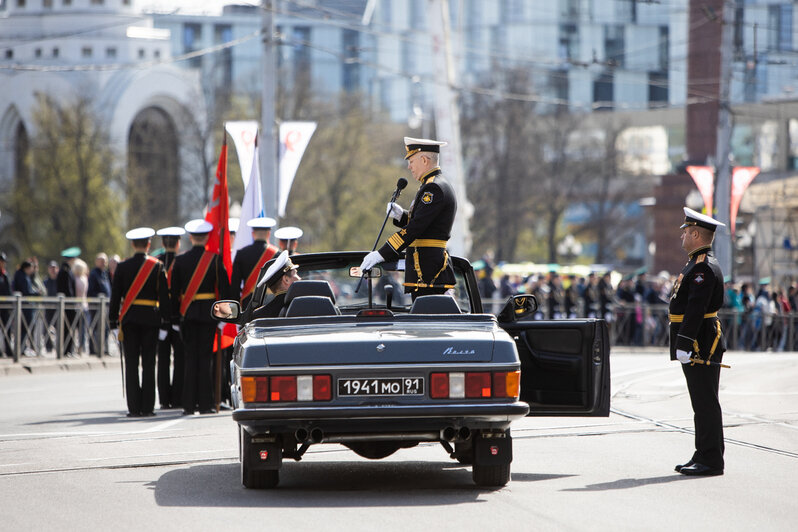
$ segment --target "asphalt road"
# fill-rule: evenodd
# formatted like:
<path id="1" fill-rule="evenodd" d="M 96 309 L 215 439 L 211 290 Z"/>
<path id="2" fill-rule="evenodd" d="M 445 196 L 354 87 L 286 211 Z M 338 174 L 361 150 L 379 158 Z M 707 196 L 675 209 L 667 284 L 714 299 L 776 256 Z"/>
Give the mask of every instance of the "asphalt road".
<path id="1" fill-rule="evenodd" d="M 794 493 L 798 483 L 798 354 L 727 353 L 724 361 L 733 365 L 720 380 L 726 439 L 726 475 L 712 478 L 687 478 L 673 472 L 673 466 L 688 459 L 692 450 L 692 416 L 681 371 L 663 352 L 635 353 L 617 350 L 613 354 L 613 414 L 608 418 L 528 418 L 513 426 L 514 446 L 512 481 L 499 491 L 475 488 L 469 469 L 450 460 L 439 445 L 425 444 L 399 452 L 385 460 L 369 461 L 338 445 L 312 446 L 301 462 L 285 462 L 278 490 L 246 491 L 239 483 L 235 425 L 228 412 L 207 416 L 181 417 L 178 411 L 159 412 L 154 419 L 126 419 L 118 367 L 0 376 L 0 528 L 7 530 L 143 530 L 241 530 L 477 530 L 795 530 L 798 514 Z"/>

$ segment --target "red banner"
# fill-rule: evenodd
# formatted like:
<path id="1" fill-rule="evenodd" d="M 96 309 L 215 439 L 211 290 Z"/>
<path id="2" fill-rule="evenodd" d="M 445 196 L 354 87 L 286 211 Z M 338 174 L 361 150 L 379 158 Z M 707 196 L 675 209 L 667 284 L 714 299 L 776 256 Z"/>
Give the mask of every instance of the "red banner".
<path id="1" fill-rule="evenodd" d="M 714 168 L 710 166 L 687 166 L 686 170 L 690 175 L 694 181 L 703 199 L 705 207 L 705 212 L 708 216 L 712 216 L 714 185 Z"/>
<path id="2" fill-rule="evenodd" d="M 734 167 L 732 175 L 731 200 L 730 207 L 731 236 L 734 237 L 735 233 L 736 218 L 739 206 L 741 202 L 743 194 L 747 188 L 760 171 L 760 167 Z"/>
<path id="3" fill-rule="evenodd" d="M 213 224 L 214 228 L 211 232 L 205 247 L 206 251 L 220 254 L 227 272 L 229 282 L 232 271 L 230 236 L 228 224 L 229 212 L 229 204 L 227 174 L 227 140 L 225 135 L 216 171 L 216 179 L 211 202 L 209 205 L 205 220 Z"/>

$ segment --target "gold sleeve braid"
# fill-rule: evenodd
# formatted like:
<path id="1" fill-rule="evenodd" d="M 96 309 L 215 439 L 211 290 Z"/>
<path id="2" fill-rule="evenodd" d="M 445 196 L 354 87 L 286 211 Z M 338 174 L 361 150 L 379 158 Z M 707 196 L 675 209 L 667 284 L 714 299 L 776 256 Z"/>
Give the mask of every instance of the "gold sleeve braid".
<path id="1" fill-rule="evenodd" d="M 403 246 L 405 242 L 399 232 L 392 234 L 392 236 L 388 239 L 388 243 L 396 252 Z"/>

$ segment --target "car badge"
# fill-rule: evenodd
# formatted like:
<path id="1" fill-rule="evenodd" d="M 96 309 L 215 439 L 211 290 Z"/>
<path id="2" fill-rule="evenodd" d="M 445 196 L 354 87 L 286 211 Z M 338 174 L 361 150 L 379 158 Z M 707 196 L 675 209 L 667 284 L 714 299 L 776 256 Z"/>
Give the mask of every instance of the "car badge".
<path id="1" fill-rule="evenodd" d="M 379 352 L 383 352 L 386 348 L 385 344 L 381 343 L 376 346 L 376 350 Z"/>

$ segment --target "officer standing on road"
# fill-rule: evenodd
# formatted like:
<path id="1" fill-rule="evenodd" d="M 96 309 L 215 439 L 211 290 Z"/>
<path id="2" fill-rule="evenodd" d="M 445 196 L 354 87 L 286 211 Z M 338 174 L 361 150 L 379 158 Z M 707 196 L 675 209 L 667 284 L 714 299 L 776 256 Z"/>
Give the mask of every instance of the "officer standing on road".
<path id="1" fill-rule="evenodd" d="M 226 270 L 219 255 L 204 250 L 213 224 L 201 219 L 188 221 L 185 227 L 193 247 L 185 253 L 176 257 L 172 273 L 171 291 L 173 327 L 178 327 L 184 344 L 185 364 L 182 403 L 183 415 L 192 415 L 197 409 L 202 414 L 214 413 L 213 402 L 212 362 L 213 344 L 217 323 L 210 314 L 215 299 L 227 299 L 229 291 L 229 283 Z"/>
<path id="2" fill-rule="evenodd" d="M 247 307 L 252 296 L 261 267 L 279 252 L 278 248 L 268 242 L 272 227 L 277 223 L 274 219 L 267 217 L 261 217 L 248 220 L 247 225 L 252 230 L 253 243 L 238 250 L 233 263 L 231 283 L 232 297 L 240 301 L 242 309 Z"/>
<path id="3" fill-rule="evenodd" d="M 718 312 L 723 303 L 724 295 L 723 275 L 719 265 L 711 250 L 716 228 L 725 224 L 685 207 L 685 221 L 681 228 L 682 248 L 688 253 L 689 259 L 674 285 L 669 305 L 671 360 L 680 360 L 685 377 L 694 413 L 695 433 L 695 453 L 686 464 L 676 466 L 676 471 L 689 476 L 707 476 L 722 475 L 724 470 L 724 444 L 722 414 L 718 397 L 720 370 L 720 364 L 725 348 Z"/>
<path id="4" fill-rule="evenodd" d="M 291 256 L 297 253 L 298 240 L 304 235 L 302 229 L 292 226 L 286 226 L 278 229 L 273 233 L 278 242 L 279 251 L 287 250 Z"/>
<path id="5" fill-rule="evenodd" d="M 398 260 L 401 252 L 406 250 L 405 279 L 405 293 L 411 293 L 413 299 L 421 295 L 442 294 L 455 286 L 455 277 L 446 245 L 450 236 L 457 208 L 457 203 L 453 189 L 443 177 L 439 164 L 440 147 L 448 143 L 434 140 L 405 137 L 406 159 L 412 175 L 421 184 L 408 212 L 394 202 L 388 203 L 387 212 L 394 220 L 394 225 L 402 229 L 391 236 L 381 248 L 366 255 L 360 267 L 364 272 L 381 262 Z"/>
<path id="6" fill-rule="evenodd" d="M 182 341 L 179 334 L 170 327 L 165 338 L 158 343 L 157 379 L 158 393 L 161 409 L 180 408 L 182 395 L 184 364 L 184 355 Z M 163 263 L 166 273 L 167 285 L 171 287 L 171 282 L 174 260 L 179 252 L 181 236 L 185 234 L 185 230 L 181 227 L 172 227 L 161 228 L 157 233 L 161 240 L 165 251 L 159 258 Z"/>
<path id="7" fill-rule="evenodd" d="M 114 276 L 109 310 L 112 333 L 122 342 L 125 366 L 125 385 L 129 417 L 154 416 L 155 392 L 155 371 L 157 342 L 166 338 L 170 315 L 167 281 L 163 264 L 155 258 L 147 255 L 150 247 L 150 239 L 155 233 L 154 229 L 143 227 L 128 231 L 126 238 L 130 240 L 136 254 L 118 265 Z M 141 365 L 141 380 L 139 380 L 139 361 Z"/>

